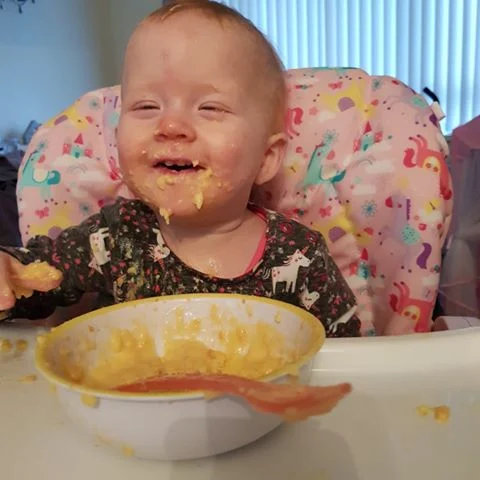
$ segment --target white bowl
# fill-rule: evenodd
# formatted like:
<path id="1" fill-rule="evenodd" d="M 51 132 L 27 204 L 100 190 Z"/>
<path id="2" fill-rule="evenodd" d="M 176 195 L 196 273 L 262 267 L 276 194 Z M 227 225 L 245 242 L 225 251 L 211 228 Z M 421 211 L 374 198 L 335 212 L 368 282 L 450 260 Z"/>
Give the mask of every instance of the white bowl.
<path id="1" fill-rule="evenodd" d="M 161 356 L 163 352 L 165 332 L 177 324 L 178 312 L 182 312 L 183 326 L 201 321 L 201 329 L 195 329 L 195 338 L 215 349 L 222 350 L 223 345 L 217 332 L 230 328 L 232 321 L 247 328 L 262 322 L 274 327 L 284 339 L 283 350 L 297 349 L 296 364 L 287 364 L 261 380 L 281 383 L 293 372 L 292 367 L 298 368 L 300 382 L 308 384 L 312 368 L 313 357 L 324 341 L 325 332 L 320 322 L 306 311 L 288 304 L 259 297 L 219 294 L 202 294 L 158 297 L 115 305 L 83 315 L 52 330 L 37 344 L 36 359 L 37 368 L 55 388 L 60 404 L 75 425 L 94 436 L 96 440 L 114 447 L 126 455 L 149 459 L 166 460 L 191 459 L 215 455 L 241 447 L 269 433 L 282 423 L 281 417 L 256 412 L 244 400 L 231 396 L 209 398 L 197 393 L 165 394 L 134 394 L 89 387 L 73 382 L 65 371 L 65 351 L 69 352 L 86 369 L 93 367 L 106 347 L 116 329 L 132 329 L 136 324 L 145 327 L 154 340 L 156 352 Z M 177 334 L 184 338 L 192 338 L 192 329 L 184 329 Z M 221 313 L 212 320 L 212 305 Z"/>

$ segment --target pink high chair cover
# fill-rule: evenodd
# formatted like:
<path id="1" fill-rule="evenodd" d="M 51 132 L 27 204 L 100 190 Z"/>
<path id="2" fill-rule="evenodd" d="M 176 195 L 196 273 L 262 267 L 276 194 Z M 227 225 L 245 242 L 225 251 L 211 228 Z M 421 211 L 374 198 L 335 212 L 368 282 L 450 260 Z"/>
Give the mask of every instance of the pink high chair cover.
<path id="1" fill-rule="evenodd" d="M 283 168 L 274 181 L 255 192 L 254 197 L 259 203 L 282 212 L 323 233 L 334 257 L 358 299 L 363 334 L 397 334 L 428 330 L 438 287 L 441 249 L 450 219 L 452 203 L 451 181 L 445 161 L 447 147 L 434 114 L 423 98 L 394 78 L 370 76 L 359 69 L 306 69 L 288 71 L 289 101 L 287 127 L 290 143 Z M 18 186 L 21 234 L 24 241 L 36 234 L 45 234 L 55 237 L 61 229 L 80 222 L 119 195 L 127 197 L 133 196 L 122 182 L 118 167 L 115 132 L 120 107 L 119 86 L 89 92 L 64 112 L 42 126 L 32 141 L 22 163 Z"/>

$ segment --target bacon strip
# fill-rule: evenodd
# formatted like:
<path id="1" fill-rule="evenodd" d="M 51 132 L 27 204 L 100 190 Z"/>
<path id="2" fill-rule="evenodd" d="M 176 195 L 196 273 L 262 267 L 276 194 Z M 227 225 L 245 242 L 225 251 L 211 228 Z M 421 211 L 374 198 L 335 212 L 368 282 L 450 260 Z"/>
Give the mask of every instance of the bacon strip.
<path id="1" fill-rule="evenodd" d="M 351 385 L 347 383 L 329 386 L 305 386 L 289 384 L 275 384 L 253 380 L 242 377 L 222 374 L 217 375 L 184 374 L 186 375 L 169 375 L 150 378 L 131 384 L 120 386 L 114 389 L 121 392 L 139 393 L 192 392 L 204 392 L 209 396 L 227 394 L 243 397 L 250 405 L 258 411 L 280 415 L 287 421 L 294 421 L 303 420 L 311 416 L 322 415 L 330 412 L 338 403 L 342 399 L 351 392 Z"/>

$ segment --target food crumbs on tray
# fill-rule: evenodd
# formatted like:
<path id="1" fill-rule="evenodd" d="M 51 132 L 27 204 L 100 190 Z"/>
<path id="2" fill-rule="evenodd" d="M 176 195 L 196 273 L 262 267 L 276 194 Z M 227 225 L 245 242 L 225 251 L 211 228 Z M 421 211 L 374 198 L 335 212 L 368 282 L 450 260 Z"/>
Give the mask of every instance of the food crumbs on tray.
<path id="1" fill-rule="evenodd" d="M 431 411 L 430 407 L 429 407 L 425 405 L 421 405 L 416 408 L 416 410 L 418 415 L 422 417 L 425 417 L 429 415 Z"/>
<path id="2" fill-rule="evenodd" d="M 0 353 L 6 354 L 11 353 L 15 348 L 15 353 L 18 354 L 24 353 L 28 348 L 28 341 L 21 339 L 16 340 L 14 344 L 11 340 L 4 338 L 0 338 Z"/>
<path id="3" fill-rule="evenodd" d="M 13 347 L 12 343 L 9 339 L 1 338 L 0 339 L 0 353 L 9 353 L 12 351 Z"/>
<path id="4" fill-rule="evenodd" d="M 416 409 L 418 415 L 422 417 L 426 417 L 431 414 L 436 422 L 440 424 L 444 424 L 448 422 L 451 415 L 450 411 L 450 407 L 443 405 L 432 407 L 425 405 L 419 405 Z"/>
<path id="5" fill-rule="evenodd" d="M 124 456 L 129 457 L 133 457 L 135 453 L 134 449 L 132 447 L 125 445 L 123 446 L 122 447 L 122 452 Z"/>
<path id="6" fill-rule="evenodd" d="M 94 408 L 98 407 L 99 401 L 99 399 L 93 395 L 83 394 L 81 397 L 81 402 L 86 406 L 90 408 Z"/>
<path id="7" fill-rule="evenodd" d="M 20 382 L 25 383 L 34 383 L 37 379 L 37 375 L 35 374 L 28 374 L 30 375 L 26 375 L 20 378 Z"/>
<path id="8" fill-rule="evenodd" d="M 28 348 L 28 341 L 27 341 L 23 339 L 20 339 L 16 341 L 16 351 L 20 353 L 25 352 Z"/>
<path id="9" fill-rule="evenodd" d="M 441 406 L 435 407 L 433 413 L 435 419 L 437 423 L 443 424 L 448 422 L 450 418 L 450 408 L 447 406 L 443 405 Z"/>

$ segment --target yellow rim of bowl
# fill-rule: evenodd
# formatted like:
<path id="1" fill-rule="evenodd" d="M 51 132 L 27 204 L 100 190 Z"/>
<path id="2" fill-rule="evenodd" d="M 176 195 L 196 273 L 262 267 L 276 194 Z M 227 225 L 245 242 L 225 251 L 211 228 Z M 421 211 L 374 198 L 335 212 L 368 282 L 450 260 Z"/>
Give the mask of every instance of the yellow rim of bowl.
<path id="1" fill-rule="evenodd" d="M 204 394 L 197 392 L 187 393 L 183 392 L 147 393 L 140 393 L 118 392 L 110 390 L 95 389 L 71 382 L 53 372 L 45 358 L 45 352 L 50 344 L 76 326 L 92 320 L 101 313 L 120 310 L 127 306 L 132 306 L 149 303 L 167 302 L 175 300 L 224 299 L 228 298 L 261 303 L 275 305 L 296 315 L 303 321 L 308 324 L 317 335 L 309 350 L 294 363 L 258 380 L 261 381 L 272 381 L 289 374 L 293 367 L 303 365 L 315 355 L 323 345 L 325 338 L 325 330 L 320 321 L 312 314 L 301 308 L 278 300 L 248 295 L 237 294 L 208 293 L 204 294 L 182 294 L 153 297 L 121 303 L 95 310 L 70 320 L 50 330 L 43 338 L 43 342 L 37 342 L 35 353 L 35 364 L 37 369 L 50 383 L 59 385 L 68 390 L 73 390 L 83 394 L 98 397 L 124 399 L 148 400 L 161 399 L 167 401 L 186 399 L 204 398 Z"/>

